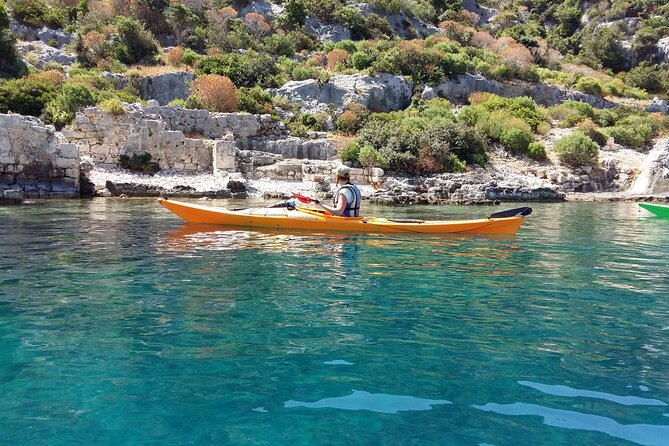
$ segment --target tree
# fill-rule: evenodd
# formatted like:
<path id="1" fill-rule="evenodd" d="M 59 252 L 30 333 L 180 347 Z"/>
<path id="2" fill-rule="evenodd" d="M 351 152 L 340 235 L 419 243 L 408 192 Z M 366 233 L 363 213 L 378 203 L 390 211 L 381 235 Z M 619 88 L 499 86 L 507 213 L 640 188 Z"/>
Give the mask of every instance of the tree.
<path id="1" fill-rule="evenodd" d="M 594 62 L 599 64 L 616 72 L 623 71 L 629 68 L 629 64 L 624 55 L 624 50 L 620 44 L 621 36 L 617 29 L 612 26 L 602 28 L 594 33 L 586 34 L 583 40 L 583 48 L 581 55 L 586 62 Z"/>
<path id="2" fill-rule="evenodd" d="M 194 40 L 197 40 L 196 29 L 201 23 L 200 18 L 195 14 L 186 6 L 180 3 L 172 3 L 167 9 L 164 14 L 167 23 L 174 33 L 179 44 L 183 44 L 189 47 L 198 46 L 194 44 Z"/>
<path id="3" fill-rule="evenodd" d="M 295 27 L 299 27 L 304 25 L 307 16 L 308 10 L 306 4 L 304 0 L 286 0 L 283 4 L 285 11 L 285 18 L 289 25 Z"/>
<path id="4" fill-rule="evenodd" d="M 0 77 L 17 77 L 22 75 L 26 70 L 26 66 L 20 59 L 15 46 L 15 39 L 12 33 L 8 28 L 10 23 L 6 5 L 4 1 L 0 0 Z"/>

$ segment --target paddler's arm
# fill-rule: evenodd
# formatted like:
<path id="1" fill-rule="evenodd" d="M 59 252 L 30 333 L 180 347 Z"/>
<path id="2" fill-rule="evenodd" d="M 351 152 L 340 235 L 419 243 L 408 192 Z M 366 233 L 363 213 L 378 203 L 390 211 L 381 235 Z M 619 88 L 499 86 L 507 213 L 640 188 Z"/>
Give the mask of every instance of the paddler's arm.
<path id="1" fill-rule="evenodd" d="M 320 204 L 324 209 L 330 212 L 334 215 L 341 216 L 344 212 L 346 208 L 347 203 L 347 199 L 345 193 L 341 193 L 337 202 L 337 207 L 325 205 L 326 204 Z"/>

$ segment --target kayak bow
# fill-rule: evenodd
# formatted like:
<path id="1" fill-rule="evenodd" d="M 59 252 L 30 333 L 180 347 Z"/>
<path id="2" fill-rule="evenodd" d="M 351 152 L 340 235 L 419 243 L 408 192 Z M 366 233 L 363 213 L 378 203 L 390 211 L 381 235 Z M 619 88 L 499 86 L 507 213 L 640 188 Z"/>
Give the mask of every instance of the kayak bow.
<path id="1" fill-rule="evenodd" d="M 325 214 L 322 210 L 306 208 L 252 208 L 237 210 L 231 210 L 170 200 L 163 198 L 158 201 L 162 206 L 189 222 L 215 224 L 242 227 L 279 228 L 320 231 L 336 231 L 378 233 L 464 233 L 487 234 L 516 234 L 524 220 L 523 215 L 529 215 L 529 208 L 520 208 L 518 213 L 500 218 L 491 217 L 477 220 L 431 221 L 409 219 L 343 217 Z"/>
<path id="2" fill-rule="evenodd" d="M 640 207 L 649 211 L 659 217 L 669 218 L 669 205 L 656 204 L 648 203 L 639 203 Z"/>

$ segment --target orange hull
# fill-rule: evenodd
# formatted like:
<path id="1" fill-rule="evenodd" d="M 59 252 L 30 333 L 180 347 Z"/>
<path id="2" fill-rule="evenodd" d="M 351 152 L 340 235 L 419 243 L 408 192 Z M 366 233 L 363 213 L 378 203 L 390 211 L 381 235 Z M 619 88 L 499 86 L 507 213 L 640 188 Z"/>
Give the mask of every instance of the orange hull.
<path id="1" fill-rule="evenodd" d="M 382 218 L 344 217 L 326 215 L 314 209 L 258 208 L 235 211 L 164 199 L 160 199 L 158 203 L 188 222 L 214 224 L 241 227 L 278 228 L 318 231 L 338 231 L 364 233 L 463 233 L 486 234 L 515 234 L 520 228 L 525 218 L 520 216 L 471 220 L 408 222 L 400 222 Z"/>

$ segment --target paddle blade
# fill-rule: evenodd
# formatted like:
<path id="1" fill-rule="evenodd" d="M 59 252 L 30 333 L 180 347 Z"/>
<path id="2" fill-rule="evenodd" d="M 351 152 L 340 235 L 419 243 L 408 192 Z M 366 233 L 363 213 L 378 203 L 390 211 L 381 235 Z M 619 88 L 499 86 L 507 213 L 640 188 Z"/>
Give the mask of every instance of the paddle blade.
<path id="1" fill-rule="evenodd" d="M 488 218 L 506 218 L 518 216 L 526 216 L 532 214 L 532 209 L 529 207 L 522 207 L 503 211 L 491 214 Z"/>
<path id="2" fill-rule="evenodd" d="M 318 204 L 319 202 L 319 200 L 310 198 L 299 193 L 293 193 L 294 197 L 298 200 L 303 203 L 314 203 Z"/>

